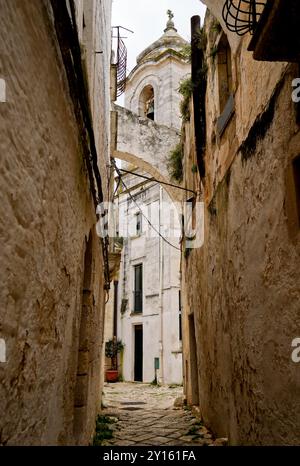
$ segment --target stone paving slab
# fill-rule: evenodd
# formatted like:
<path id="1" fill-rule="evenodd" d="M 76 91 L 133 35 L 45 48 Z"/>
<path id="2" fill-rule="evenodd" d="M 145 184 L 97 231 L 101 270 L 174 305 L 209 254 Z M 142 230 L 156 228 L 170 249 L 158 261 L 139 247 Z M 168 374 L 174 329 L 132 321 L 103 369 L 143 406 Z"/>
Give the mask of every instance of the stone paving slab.
<path id="1" fill-rule="evenodd" d="M 117 418 L 118 422 L 113 427 L 113 438 L 103 444 L 119 446 L 161 446 L 165 445 L 178 446 L 186 446 L 225 445 L 227 439 L 215 439 L 212 433 L 187 409 L 174 407 L 175 400 L 184 394 L 181 386 L 171 388 L 167 386 L 159 387 L 147 384 L 117 383 L 104 385 L 104 408 L 102 414 Z M 130 408 L 137 406 L 139 410 L 126 410 L 126 406 Z"/>

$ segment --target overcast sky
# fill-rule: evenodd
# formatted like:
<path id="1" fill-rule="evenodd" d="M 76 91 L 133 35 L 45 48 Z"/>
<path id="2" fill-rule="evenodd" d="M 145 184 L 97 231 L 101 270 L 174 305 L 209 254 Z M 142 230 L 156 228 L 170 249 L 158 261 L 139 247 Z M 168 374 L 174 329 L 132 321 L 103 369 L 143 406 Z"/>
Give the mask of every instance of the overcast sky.
<path id="1" fill-rule="evenodd" d="M 169 8 L 174 12 L 174 22 L 179 34 L 190 42 L 190 18 L 194 15 L 200 15 L 202 24 L 204 19 L 205 9 L 204 5 L 198 0 L 113 0 L 113 9 L 112 26 L 122 26 L 134 31 L 134 35 L 123 31 L 125 36 L 129 39 L 124 39 L 128 52 L 128 72 L 132 70 L 136 63 L 136 59 L 137 55 L 161 36 L 165 28 L 168 18 L 166 13 Z"/>

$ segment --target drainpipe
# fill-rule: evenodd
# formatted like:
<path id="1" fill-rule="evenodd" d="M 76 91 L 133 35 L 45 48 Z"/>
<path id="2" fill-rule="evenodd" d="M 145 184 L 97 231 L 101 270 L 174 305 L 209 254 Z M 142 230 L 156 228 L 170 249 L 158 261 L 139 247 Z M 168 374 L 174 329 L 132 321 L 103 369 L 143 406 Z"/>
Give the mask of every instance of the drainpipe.
<path id="1" fill-rule="evenodd" d="M 114 305 L 113 318 L 113 337 L 118 337 L 117 331 L 117 327 L 118 309 L 118 282 L 116 279 L 114 282 L 114 300 L 113 307 Z"/>
<path id="2" fill-rule="evenodd" d="M 163 349 L 163 242 L 162 237 L 159 237 L 159 300 L 160 322 L 160 377 L 162 385 L 164 382 L 164 365 L 163 358 L 164 354 Z M 161 234 L 162 211 L 161 213 L 163 198 L 163 194 L 162 187 L 160 185 L 159 209 L 159 231 Z"/>
<path id="3" fill-rule="evenodd" d="M 204 63 L 204 52 L 199 41 L 201 34 L 201 25 L 200 16 L 193 16 L 191 19 L 191 50 L 192 72 L 193 94 L 194 116 L 196 151 L 199 172 L 201 177 L 201 181 L 204 183 L 205 177 L 205 169 L 204 154 L 206 142 L 206 120 L 205 107 L 206 85 L 206 77 L 204 73 L 205 64 Z"/>

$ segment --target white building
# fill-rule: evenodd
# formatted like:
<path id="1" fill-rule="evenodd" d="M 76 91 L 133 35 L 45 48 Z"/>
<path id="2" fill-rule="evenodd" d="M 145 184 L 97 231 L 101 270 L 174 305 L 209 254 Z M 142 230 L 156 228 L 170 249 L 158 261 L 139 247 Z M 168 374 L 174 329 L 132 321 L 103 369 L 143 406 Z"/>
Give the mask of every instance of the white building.
<path id="1" fill-rule="evenodd" d="M 147 115 L 157 123 L 163 125 L 180 130 L 181 128 L 180 105 L 181 97 L 178 91 L 179 85 L 181 80 L 190 75 L 190 66 L 183 58 L 181 53 L 183 48 L 187 43 L 178 33 L 175 27 L 172 19 L 173 15 L 169 12 L 170 17 L 163 35 L 156 41 L 142 52 L 137 58 L 137 64 L 128 77 L 126 86 L 125 101 L 125 107 L 133 112 L 145 117 Z"/>
<path id="2" fill-rule="evenodd" d="M 182 383 L 181 307 L 180 302 L 180 223 L 174 212 L 175 224 L 177 221 L 177 237 L 167 231 L 172 204 L 171 199 L 163 187 L 154 182 L 150 182 L 135 175 L 148 175 L 140 169 L 123 163 L 122 168 L 133 173 L 123 173 L 122 178 L 126 186 L 118 196 L 119 210 L 123 225 L 129 223 L 130 235 L 124 242 L 119 280 L 118 317 L 118 336 L 125 344 L 123 359 L 123 378 L 127 381 L 136 381 L 151 382 L 156 379 L 160 384 Z M 178 90 L 180 81 L 190 74 L 190 67 L 180 52 L 186 42 L 176 31 L 170 12 L 167 26 L 162 37 L 138 56 L 136 68 L 129 74 L 125 97 L 125 107 L 143 118 L 150 118 L 157 124 L 180 130 L 181 124 L 179 107 L 180 97 Z M 175 147 L 170 142 L 170 151 Z M 122 225 L 120 225 L 120 236 L 122 236 Z M 147 223 L 150 219 L 152 226 Z"/>

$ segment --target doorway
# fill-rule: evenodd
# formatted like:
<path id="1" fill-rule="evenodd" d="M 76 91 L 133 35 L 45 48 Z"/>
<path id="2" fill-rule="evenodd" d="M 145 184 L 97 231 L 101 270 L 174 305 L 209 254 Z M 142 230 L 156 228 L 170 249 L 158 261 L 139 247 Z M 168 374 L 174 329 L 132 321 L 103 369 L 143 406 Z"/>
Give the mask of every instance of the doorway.
<path id="1" fill-rule="evenodd" d="M 143 380 L 143 326 L 141 325 L 135 325 L 134 328 L 134 381 L 137 381 L 142 382 Z"/>

